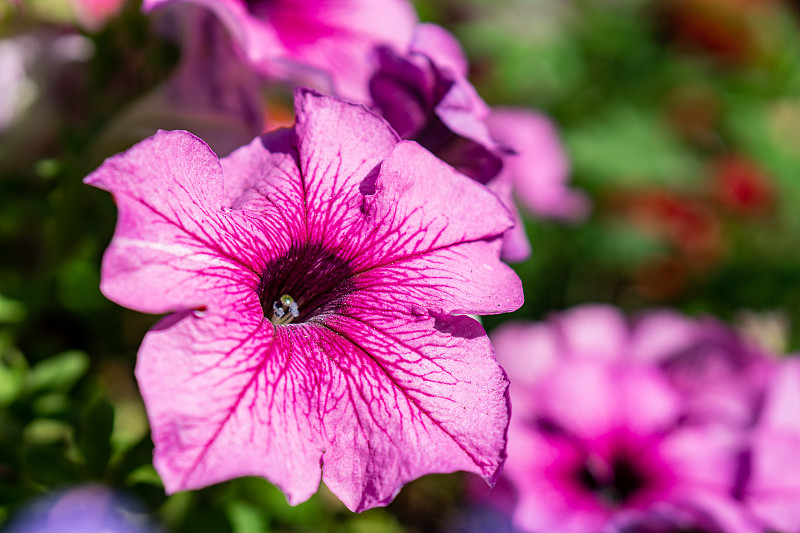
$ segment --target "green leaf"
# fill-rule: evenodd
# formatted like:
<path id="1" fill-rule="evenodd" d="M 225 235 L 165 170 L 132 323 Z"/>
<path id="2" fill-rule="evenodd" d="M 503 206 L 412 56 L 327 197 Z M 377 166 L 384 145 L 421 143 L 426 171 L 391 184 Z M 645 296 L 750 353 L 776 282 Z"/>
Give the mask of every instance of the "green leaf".
<path id="1" fill-rule="evenodd" d="M 226 509 L 228 517 L 232 525 L 234 533 L 268 533 L 272 530 L 268 526 L 265 518 L 261 512 L 254 507 L 244 502 L 234 500 L 229 502 Z"/>
<path id="2" fill-rule="evenodd" d="M 234 533 L 231 523 L 218 507 L 197 504 L 191 512 L 186 515 L 182 524 L 176 528 L 177 533 L 195 533 L 199 531 L 207 531 L 217 533 Z"/>
<path id="3" fill-rule="evenodd" d="M 72 433 L 72 427 L 68 424 L 62 421 L 43 418 L 39 418 L 30 422 L 24 429 L 24 440 L 29 443 L 45 444 L 52 443 L 62 443 L 68 441 Z"/>
<path id="4" fill-rule="evenodd" d="M 20 302 L 7 298 L 0 294 L 0 323 L 18 323 L 23 321 L 26 315 L 26 307 Z"/>
<path id="5" fill-rule="evenodd" d="M 31 407 L 34 414 L 39 417 L 60 418 L 67 416 L 71 407 L 71 403 L 69 397 L 61 393 L 47 393 L 38 397 L 32 402 Z"/>
<path id="6" fill-rule="evenodd" d="M 58 272 L 58 282 L 57 291 L 58 299 L 64 307 L 72 311 L 94 311 L 102 307 L 105 301 L 100 292 L 99 288 L 100 278 L 98 269 L 86 259 L 79 257 L 62 264 Z"/>
<path id="7" fill-rule="evenodd" d="M 20 352 L 12 348 L 5 351 L 0 359 L 0 406 L 6 406 L 12 403 L 19 395 L 23 387 L 27 364 Z"/>
<path id="8" fill-rule="evenodd" d="M 112 478 L 115 483 L 121 483 L 126 480 L 130 482 L 138 481 L 141 479 L 128 479 L 129 475 L 141 467 L 150 466 L 152 462 L 153 454 L 153 444 L 149 434 L 148 434 L 133 446 L 125 451 L 116 459 L 112 469 Z"/>
<path id="9" fill-rule="evenodd" d="M 30 370 L 26 384 L 29 391 L 36 392 L 47 390 L 53 390 L 65 392 L 71 389 L 75 384 L 87 371 L 89 367 L 89 358 L 86 353 L 75 350 L 71 350 L 56 355 L 40 362 Z"/>
<path id="10" fill-rule="evenodd" d="M 389 513 L 382 509 L 374 509 L 353 517 L 348 523 L 348 532 L 353 533 L 370 533 L 379 531 L 383 533 L 403 533 L 404 529 L 398 524 L 396 519 Z"/>
<path id="11" fill-rule="evenodd" d="M 78 436 L 78 443 L 85 460 L 88 471 L 95 479 L 102 479 L 111 454 L 110 438 L 113 426 L 114 410 L 110 403 L 104 399 L 97 399 L 90 403 L 86 408 L 81 418 Z"/>
<path id="12" fill-rule="evenodd" d="M 565 132 L 564 137 L 573 161 L 575 172 L 588 182 L 605 186 L 609 184 L 635 186 L 687 186 L 694 182 L 699 163 L 692 154 L 683 148 L 656 114 L 630 107 L 620 107 L 611 110 L 599 118 Z"/>
<path id="13" fill-rule="evenodd" d="M 23 463 L 28 474 L 34 481 L 49 486 L 54 486 L 79 482 L 82 477 L 76 464 L 67 458 L 64 445 L 56 444 L 28 445 L 23 453 Z"/>

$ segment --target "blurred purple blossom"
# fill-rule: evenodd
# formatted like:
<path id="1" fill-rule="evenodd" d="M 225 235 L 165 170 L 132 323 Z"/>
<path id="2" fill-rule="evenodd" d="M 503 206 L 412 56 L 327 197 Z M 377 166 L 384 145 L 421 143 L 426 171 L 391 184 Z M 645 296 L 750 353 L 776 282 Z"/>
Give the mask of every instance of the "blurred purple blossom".
<path id="1" fill-rule="evenodd" d="M 271 78 L 290 81 L 297 85 L 309 85 L 344 98 L 362 102 L 367 100 L 368 92 L 367 84 L 370 71 L 369 56 L 373 48 L 382 44 L 402 49 L 407 46 L 417 19 L 411 3 L 404 0 L 143 0 L 143 10 L 149 11 L 166 4 L 192 3 L 211 9 L 227 28 L 242 55 L 255 71 Z"/>
<path id="2" fill-rule="evenodd" d="M 760 526 L 737 497 L 746 463 L 747 428 L 738 417 L 728 418 L 726 409 L 717 409 L 717 395 L 738 403 L 753 416 L 760 403 L 752 393 L 746 374 L 753 371 L 755 383 L 764 385 L 760 365 L 742 365 L 749 358 L 769 360 L 767 355 L 753 355 L 741 339 L 710 318 L 693 320 L 664 312 L 648 313 L 631 322 L 612 306 L 586 305 L 555 316 L 543 323 L 507 323 L 492 334 L 498 359 L 510 377 L 513 414 L 509 430 L 508 458 L 503 475 L 513 489 L 515 525 L 524 531 L 578 533 L 700 530 L 704 531 L 757 532 Z M 684 379 L 690 368 L 703 369 L 705 388 L 689 386 Z M 715 407 L 703 410 L 703 402 L 711 402 Z"/>
<path id="3" fill-rule="evenodd" d="M 641 317 L 633 326 L 634 357 L 657 365 L 667 377 L 673 387 L 683 395 L 687 404 L 687 423 L 720 423 L 747 427 L 753 424 L 767 383 L 775 371 L 778 361 L 776 355 L 767 353 L 751 340 L 720 321 L 708 316 L 689 318 L 674 311 L 656 311 Z"/>
<path id="4" fill-rule="evenodd" d="M 156 533 L 162 529 L 151 522 L 141 507 L 134 501 L 99 484 L 91 484 L 48 494 L 32 502 L 15 517 L 4 531 L 8 533 Z"/>
<path id="5" fill-rule="evenodd" d="M 316 492 L 320 479 L 353 511 L 388 503 L 404 483 L 427 473 L 468 470 L 492 483 L 503 463 L 508 412 L 507 382 L 480 323 L 465 314 L 501 313 L 515 309 L 523 302 L 519 278 L 498 259 L 502 234 L 512 223 L 504 207 L 488 190 L 459 174 L 413 142 L 401 142 L 385 121 L 362 107 L 306 91 L 296 93 L 296 127 L 266 135 L 219 161 L 203 142 L 186 132 L 163 132 L 106 161 L 85 182 L 113 193 L 120 213 L 116 233 L 104 257 L 101 289 L 110 299 L 141 312 L 171 313 L 147 334 L 140 349 L 136 373 L 152 427 L 156 466 L 169 492 L 200 487 L 238 476 L 261 475 L 278 485 L 295 504 Z"/>

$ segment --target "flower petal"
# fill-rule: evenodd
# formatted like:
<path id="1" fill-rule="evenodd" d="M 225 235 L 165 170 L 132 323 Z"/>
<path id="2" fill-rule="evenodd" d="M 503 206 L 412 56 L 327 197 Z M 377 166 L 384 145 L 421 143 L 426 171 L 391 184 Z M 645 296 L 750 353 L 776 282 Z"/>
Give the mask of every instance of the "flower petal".
<path id="1" fill-rule="evenodd" d="M 383 221 L 386 235 L 378 242 L 389 239 L 384 245 L 389 250 L 380 254 L 381 258 L 398 258 L 408 254 L 419 255 L 428 250 L 481 240 L 491 240 L 499 236 L 513 224 L 509 214 L 499 199 L 485 187 L 465 177 L 414 142 L 404 141 L 397 145 L 381 166 L 380 172 L 374 183 L 374 194 L 365 195 L 361 210 L 364 216 L 370 223 L 377 226 L 377 221 Z M 403 228 L 421 228 L 416 234 L 400 233 Z"/>
<path id="2" fill-rule="evenodd" d="M 504 459 L 505 432 L 509 412 L 507 382 L 481 326 L 471 318 L 447 313 L 510 310 L 522 303 L 520 281 L 498 258 L 501 234 L 509 225 L 509 216 L 493 192 L 459 174 L 414 143 L 400 143 L 385 122 L 363 108 L 306 91 L 297 92 L 297 129 L 263 136 L 221 162 L 227 182 L 222 189 L 220 163 L 202 142 L 186 133 L 161 134 L 105 164 L 91 181 L 110 189 L 119 200 L 121 221 L 115 240 L 131 234 L 162 254 L 152 259 L 139 248 L 133 248 L 129 286 L 119 299 L 150 311 L 165 299 L 182 310 L 153 327 L 142 344 L 136 371 L 153 429 L 155 463 L 168 491 L 199 487 L 241 475 L 261 475 L 280 486 L 294 504 L 307 498 L 317 489 L 322 464 L 326 483 L 354 511 L 388 503 L 403 483 L 426 473 L 468 469 L 493 482 Z M 297 322 L 272 325 L 262 307 L 284 292 L 295 296 Z M 154 275 L 179 282 L 176 289 Z M 469 210 L 453 197 L 476 204 Z M 156 292 L 139 297 L 142 287 Z M 122 247 L 112 244 L 109 254 Z"/>
<path id="3" fill-rule="evenodd" d="M 343 1 L 295 0 L 271 0 L 248 10 L 244 2 L 233 0 L 144 0 L 143 9 L 149 11 L 161 5 L 191 2 L 211 8 L 227 27 L 249 61 L 261 73 L 305 84 L 311 83 L 317 87 L 355 101 L 366 101 L 368 97 L 367 84 L 370 71 L 369 54 L 376 46 L 385 45 L 404 50 L 409 44 L 417 19 L 413 8 L 407 0 L 347 0 Z"/>
<path id="4" fill-rule="evenodd" d="M 400 142 L 383 164 L 374 185 L 376 193 L 364 197 L 361 209 L 364 217 L 350 241 L 350 248 L 361 252 L 354 254 L 354 266 L 362 286 L 385 286 L 386 279 L 394 282 L 382 292 L 396 305 L 434 309 L 447 313 L 475 313 L 479 314 L 507 312 L 520 307 L 523 298 L 519 279 L 513 271 L 498 260 L 501 234 L 511 225 L 509 215 L 498 198 L 483 186 L 461 175 L 413 142 Z"/>
<path id="5" fill-rule="evenodd" d="M 403 483 L 427 473 L 465 470 L 479 474 L 492 483 L 504 459 L 505 433 L 508 422 L 507 379 L 492 355 L 491 346 L 479 324 L 471 318 L 437 315 L 399 316 L 395 313 L 378 316 L 369 310 L 329 318 L 323 325 L 331 332 L 330 343 L 324 350 L 336 361 L 346 382 L 345 400 L 328 411 L 325 418 L 326 433 L 331 439 L 326 452 L 324 481 L 350 509 L 358 511 L 390 501 Z"/>
<path id="6" fill-rule="evenodd" d="M 295 94 L 296 134 L 299 164 L 305 201 L 303 214 L 307 220 L 309 234 L 324 244 L 336 242 L 332 237 L 337 236 L 340 241 L 359 215 L 358 207 L 361 202 L 360 185 L 389 154 L 398 140 L 397 136 L 385 121 L 362 106 L 334 99 L 309 90 L 300 89 Z"/>
<path id="7" fill-rule="evenodd" d="M 595 359 L 609 361 L 620 361 L 628 357 L 629 328 L 625 318 L 618 309 L 610 305 L 588 304 L 573 309 L 554 318 L 553 321 L 557 326 L 566 345 L 565 350 L 571 357 L 585 359 Z"/>
<path id="8" fill-rule="evenodd" d="M 747 489 L 746 502 L 755 515 L 771 530 L 792 532 L 800 530 L 800 509 L 798 505 L 800 498 L 800 435 L 766 431 L 758 431 L 754 437 L 751 474 Z"/>
<path id="9" fill-rule="evenodd" d="M 427 23 L 420 23 L 415 28 L 412 40 L 408 50 L 412 53 L 419 53 L 426 56 L 440 68 L 447 69 L 454 76 L 466 78 L 468 73 L 468 62 L 458 40 L 445 29 L 435 24 Z"/>
<path id="10" fill-rule="evenodd" d="M 272 324 L 265 320 L 257 298 L 242 295 L 228 301 L 228 308 L 199 318 L 192 313 L 179 313 L 166 318 L 147 334 L 139 351 L 136 374 L 147 409 L 155 442 L 154 463 L 168 492 L 197 488 L 239 476 L 250 475 L 264 476 L 283 489 L 292 504 L 304 501 L 318 489 L 321 449 L 318 436 L 320 387 L 325 385 L 313 363 L 329 365 L 312 342 L 303 336 L 291 335 L 289 340 L 273 330 Z M 295 350 L 284 350 L 287 344 L 295 345 Z M 236 321 L 229 320 L 233 313 L 238 317 Z"/>
<path id="11" fill-rule="evenodd" d="M 616 428 L 625 428 L 639 435 L 646 435 L 670 429 L 679 419 L 681 403 L 680 398 L 657 371 L 643 368 L 626 368 L 597 361 L 577 360 L 563 363 L 554 369 L 535 391 L 535 397 L 538 402 L 537 413 L 546 419 L 554 422 L 576 436 L 590 438 Z"/>
<path id="12" fill-rule="evenodd" d="M 393 318 L 375 325 L 355 316 L 345 316 L 274 329 L 261 318 L 258 302 L 244 295 L 219 315 L 209 314 L 200 319 L 189 312 L 167 318 L 147 335 L 140 351 L 137 374 L 153 428 L 155 463 L 169 492 L 203 486 L 241 475 L 263 475 L 283 489 L 293 504 L 305 500 L 317 489 L 322 461 L 327 486 L 355 511 L 388 503 L 405 482 L 431 472 L 471 471 L 493 481 L 502 463 L 508 417 L 507 379 L 491 355 L 491 347 L 477 322 L 467 317 L 426 316 Z M 244 320 L 234 328 L 227 318 L 233 311 Z"/>
<path id="13" fill-rule="evenodd" d="M 119 214 L 115 234 L 104 256 L 101 289 L 108 298 L 122 305 L 145 312 L 158 313 L 208 305 L 209 294 L 232 279 L 247 284 L 255 284 L 254 260 L 249 260 L 239 252 L 243 244 L 236 239 L 235 221 L 220 211 L 222 196 L 222 174 L 218 160 L 206 144 L 187 132 L 160 132 L 125 152 L 107 159 L 101 167 L 85 179 L 85 183 L 110 191 L 117 202 Z"/>
<path id="14" fill-rule="evenodd" d="M 767 394 L 761 424 L 769 429 L 795 435 L 800 439 L 800 418 L 798 414 L 800 410 L 800 359 L 795 357 L 781 362 L 774 375 Z"/>
<path id="15" fill-rule="evenodd" d="M 542 217 L 578 220 L 584 219 L 589 213 L 589 202 L 584 193 L 572 190 L 567 186 L 568 174 L 568 161 L 553 125 L 543 115 L 523 109 L 502 108 L 493 110 L 488 122 L 492 137 L 497 141 L 513 149 L 519 155 L 510 155 L 504 158 L 505 171 L 512 176 L 515 194 L 522 205 L 536 215 Z"/>

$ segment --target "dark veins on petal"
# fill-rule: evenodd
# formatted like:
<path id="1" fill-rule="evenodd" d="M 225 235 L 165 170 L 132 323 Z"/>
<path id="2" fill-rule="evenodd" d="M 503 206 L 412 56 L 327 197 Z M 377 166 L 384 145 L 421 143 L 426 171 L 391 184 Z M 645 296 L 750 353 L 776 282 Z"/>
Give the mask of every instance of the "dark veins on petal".
<path id="1" fill-rule="evenodd" d="M 355 282 L 352 278 L 352 271 L 348 261 L 339 257 L 320 244 L 309 243 L 294 246 L 282 257 L 266 265 L 261 276 L 259 295 L 264 315 L 274 323 L 304 322 L 314 317 L 339 311 L 344 305 L 345 298 L 355 290 Z M 290 300 L 296 304 L 296 317 L 290 307 Z"/>

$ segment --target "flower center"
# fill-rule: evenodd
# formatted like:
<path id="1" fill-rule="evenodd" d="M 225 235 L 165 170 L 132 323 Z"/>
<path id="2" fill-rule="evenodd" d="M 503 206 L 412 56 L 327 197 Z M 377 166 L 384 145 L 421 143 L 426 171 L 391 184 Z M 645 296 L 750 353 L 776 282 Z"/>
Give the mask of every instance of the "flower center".
<path id="1" fill-rule="evenodd" d="M 264 316 L 276 325 L 305 322 L 311 319 L 339 311 L 344 305 L 346 297 L 356 288 L 348 261 L 339 257 L 321 245 L 313 244 L 295 245 L 284 255 L 264 267 L 258 292 Z"/>
<path id="2" fill-rule="evenodd" d="M 278 300 L 274 301 L 272 307 L 273 313 L 270 319 L 273 324 L 284 324 L 292 322 L 293 319 L 299 317 L 299 309 L 298 305 L 290 295 L 284 293 Z"/>
<path id="3" fill-rule="evenodd" d="M 625 457 L 615 457 L 609 465 L 600 460 L 594 461 L 589 457 L 578 470 L 577 476 L 581 485 L 593 492 L 604 503 L 612 507 L 621 507 L 627 503 L 646 486 L 646 480 L 638 467 Z"/>

